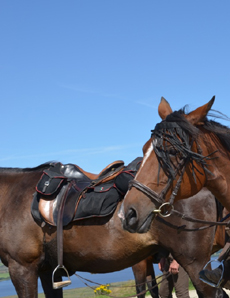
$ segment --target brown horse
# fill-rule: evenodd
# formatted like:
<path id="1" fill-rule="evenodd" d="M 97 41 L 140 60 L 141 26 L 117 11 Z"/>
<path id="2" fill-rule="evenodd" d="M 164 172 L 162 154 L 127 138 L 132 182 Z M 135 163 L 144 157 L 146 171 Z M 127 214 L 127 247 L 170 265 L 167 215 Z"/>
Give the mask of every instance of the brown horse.
<path id="1" fill-rule="evenodd" d="M 36 185 L 44 169 L 50 166 L 46 164 L 33 168 L 20 169 L 16 168 L 0 168 L 0 177 L 0 257 L 3 263 L 8 266 L 11 279 L 20 298 L 37 297 L 37 281 L 40 277 L 46 297 L 62 297 L 62 289 L 52 290 L 52 273 L 57 264 L 57 251 L 56 228 L 49 225 L 42 225 L 34 220 L 31 214 L 31 204 Z M 213 229 L 210 233 L 198 232 L 203 237 L 191 236 L 186 236 L 186 247 L 181 250 L 185 239 L 184 232 L 179 234 L 176 239 L 177 232 L 173 230 L 160 234 L 163 224 L 156 229 L 153 224 L 153 229 L 144 234 L 132 234 L 123 230 L 118 214 L 121 204 L 119 203 L 114 213 L 104 218 L 87 219 L 71 223 L 64 228 L 63 238 L 64 242 L 64 264 L 69 272 L 84 271 L 95 273 L 103 273 L 117 271 L 132 266 L 137 263 L 159 251 L 159 245 L 165 246 L 168 250 L 172 252 L 181 265 L 186 267 L 190 262 L 194 270 L 198 270 L 197 265 L 201 261 L 200 267 L 209 255 L 214 235 Z M 197 251 L 194 259 L 195 250 L 191 244 L 191 240 L 202 245 L 205 256 Z M 207 208 L 207 215 L 211 220 L 216 210 L 213 205 L 211 209 Z M 207 285 L 198 285 L 198 289 L 202 294 Z M 205 203 L 206 208 L 212 203 Z M 169 242 L 169 235 L 174 235 Z M 216 291 L 209 287 L 208 291 Z M 196 280 L 191 277 L 195 285 Z"/>
<path id="2" fill-rule="evenodd" d="M 35 187 L 43 171 L 49 165 L 42 165 L 36 168 L 16 169 L 0 168 L 0 257 L 4 265 L 8 266 L 11 279 L 20 298 L 33 297 L 37 297 L 37 283 L 38 277 L 40 277 L 46 297 L 62 297 L 62 289 L 56 290 L 52 290 L 52 274 L 53 270 L 57 265 L 57 251 L 56 228 L 48 225 L 43 226 L 38 222 L 35 221 L 31 214 L 31 206 L 33 194 L 35 191 Z M 63 238 L 64 248 L 64 265 L 71 274 L 77 271 L 85 271 L 95 273 L 103 273 L 117 271 L 131 266 L 146 258 L 154 252 L 154 246 L 155 242 L 150 233 L 141 235 L 133 234 L 123 230 L 121 224 L 119 217 L 117 215 L 120 203 L 114 214 L 103 218 L 95 218 L 82 220 L 68 225 L 64 228 Z M 57 280 L 62 278 L 57 276 Z"/>
<path id="3" fill-rule="evenodd" d="M 187 272 L 192 282 L 195 287 L 199 297 L 216 297 L 217 293 L 219 293 L 221 297 L 228 297 L 225 293 L 220 294 L 221 290 L 216 289 L 205 284 L 200 280 L 198 274 L 203 267 L 209 260 L 212 254 L 222 248 L 225 243 L 225 229 L 223 225 L 217 228 L 215 226 L 205 229 L 198 229 L 205 224 L 189 222 L 174 214 L 172 214 L 169 218 L 164 218 L 157 216 L 151 225 L 150 229 L 152 236 L 158 245 L 158 253 L 165 254 L 166 251 L 171 253 L 176 260 Z M 214 197 L 210 192 L 203 188 L 197 195 L 186 200 L 179 201 L 175 203 L 175 209 L 182 214 L 186 214 L 193 218 L 202 219 L 209 221 L 215 221 L 220 220 L 220 215 L 219 211 L 220 204 L 217 205 Z M 141 268 L 141 262 L 134 267 L 138 273 L 137 268 L 143 273 L 146 271 L 147 266 Z M 151 260 L 149 259 L 142 262 L 142 263 Z"/>
<path id="4" fill-rule="evenodd" d="M 125 220 L 124 227 L 133 232 L 144 232 L 148 230 L 152 220 L 157 212 L 164 213 L 163 208 L 167 208 L 168 213 L 172 212 L 173 203 L 179 200 L 187 198 L 195 194 L 205 186 L 209 189 L 222 204 L 230 211 L 230 129 L 214 121 L 207 119 L 207 115 L 215 100 L 214 96 L 208 103 L 187 114 L 185 113 L 185 109 L 173 112 L 167 101 L 163 97 L 160 103 L 158 109 L 162 122 L 158 123 L 152 133 L 151 137 L 143 147 L 144 158 L 130 189 L 126 195 L 122 208 Z M 166 202 L 168 204 L 161 205 Z"/>

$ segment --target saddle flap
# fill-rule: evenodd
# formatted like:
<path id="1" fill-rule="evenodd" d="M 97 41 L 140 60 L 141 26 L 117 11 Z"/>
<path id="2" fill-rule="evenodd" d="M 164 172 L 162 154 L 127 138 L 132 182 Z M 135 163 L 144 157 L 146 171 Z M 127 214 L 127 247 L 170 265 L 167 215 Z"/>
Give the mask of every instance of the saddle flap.
<path id="1" fill-rule="evenodd" d="M 68 184 L 65 184 L 61 189 L 57 196 L 54 199 L 50 200 L 45 196 L 40 196 L 38 204 L 38 208 L 39 212 L 44 220 L 50 224 L 54 226 L 57 226 L 58 214 L 59 208 L 63 208 L 63 226 L 65 226 L 70 223 L 73 218 L 75 211 L 76 204 L 79 197 L 79 190 L 76 186 L 74 182 L 75 181 L 73 181 Z"/>

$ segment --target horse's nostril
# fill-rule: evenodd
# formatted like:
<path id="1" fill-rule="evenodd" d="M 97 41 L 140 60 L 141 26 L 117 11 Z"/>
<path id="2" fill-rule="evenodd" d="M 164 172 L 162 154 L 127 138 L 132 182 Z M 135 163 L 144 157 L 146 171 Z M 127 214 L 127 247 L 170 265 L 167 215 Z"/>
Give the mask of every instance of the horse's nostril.
<path id="1" fill-rule="evenodd" d="M 137 222 L 137 213 L 135 209 L 132 208 L 131 207 L 127 213 L 126 219 L 127 223 L 128 226 L 130 227 L 134 226 Z"/>
<path id="2" fill-rule="evenodd" d="M 136 217 L 136 210 L 134 208 L 130 208 L 128 211 L 127 216 L 127 218 L 131 218 Z"/>

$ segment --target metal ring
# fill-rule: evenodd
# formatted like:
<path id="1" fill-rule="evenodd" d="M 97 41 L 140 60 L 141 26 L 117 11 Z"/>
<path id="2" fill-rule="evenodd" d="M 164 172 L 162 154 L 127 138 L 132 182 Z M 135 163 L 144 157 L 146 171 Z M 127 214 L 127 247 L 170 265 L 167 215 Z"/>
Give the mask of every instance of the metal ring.
<path id="1" fill-rule="evenodd" d="M 155 213 L 157 213 L 162 217 L 169 217 L 174 209 L 174 207 L 171 203 L 167 202 L 165 203 L 164 203 L 158 208 L 160 209 L 156 209 L 152 211 Z M 164 210 L 162 210 L 165 206 L 169 206 L 170 208 L 170 210 L 167 210 L 164 214 L 162 211 Z"/>

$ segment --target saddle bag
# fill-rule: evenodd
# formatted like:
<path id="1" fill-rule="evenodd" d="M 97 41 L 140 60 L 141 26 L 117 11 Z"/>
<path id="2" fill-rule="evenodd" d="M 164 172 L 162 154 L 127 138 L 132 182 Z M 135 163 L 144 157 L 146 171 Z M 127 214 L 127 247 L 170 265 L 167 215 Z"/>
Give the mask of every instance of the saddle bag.
<path id="1" fill-rule="evenodd" d="M 63 175 L 61 171 L 62 164 L 61 163 L 57 163 L 55 164 L 51 164 L 51 167 L 48 169 L 43 171 L 43 173 L 36 187 L 36 191 L 41 194 L 43 195 L 47 195 L 48 196 L 53 195 L 59 191 L 64 183 L 65 182 L 66 182 L 68 178 Z"/>
<path id="2" fill-rule="evenodd" d="M 77 220 L 85 218 L 96 217 L 103 217 L 108 215 L 114 212 L 118 202 L 124 198 L 120 193 L 116 187 L 113 180 L 94 186 L 88 187 L 79 199 L 75 213 L 74 220 Z"/>

